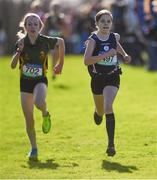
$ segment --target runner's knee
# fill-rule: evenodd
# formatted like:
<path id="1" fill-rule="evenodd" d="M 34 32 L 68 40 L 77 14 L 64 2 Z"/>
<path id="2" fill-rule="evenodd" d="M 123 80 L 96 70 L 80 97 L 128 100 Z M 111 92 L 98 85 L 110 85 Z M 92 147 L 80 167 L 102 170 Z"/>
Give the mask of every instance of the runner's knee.
<path id="1" fill-rule="evenodd" d="M 105 105 L 104 103 L 104 108 L 105 114 L 108 113 L 112 112 L 113 111 L 112 104 L 108 103 L 106 103 Z"/>
<path id="2" fill-rule="evenodd" d="M 45 108 L 46 102 L 41 99 L 39 101 L 38 99 L 35 103 L 35 106 L 39 109 L 43 109 L 44 106 Z"/>

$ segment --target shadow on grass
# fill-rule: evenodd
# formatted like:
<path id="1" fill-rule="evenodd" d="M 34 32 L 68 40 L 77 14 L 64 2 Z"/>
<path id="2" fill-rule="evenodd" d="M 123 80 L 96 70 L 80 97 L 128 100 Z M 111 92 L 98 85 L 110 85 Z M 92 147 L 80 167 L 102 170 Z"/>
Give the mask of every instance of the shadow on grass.
<path id="1" fill-rule="evenodd" d="M 136 166 L 122 165 L 119 163 L 114 162 L 110 162 L 106 160 L 103 160 L 102 163 L 102 169 L 104 169 L 110 172 L 111 171 L 116 171 L 120 173 L 131 173 L 136 170 L 138 170 L 138 168 Z"/>
<path id="2" fill-rule="evenodd" d="M 71 87 L 63 84 L 62 84 L 55 84 L 52 86 L 56 89 L 58 89 L 69 90 L 70 88 Z"/>
<path id="3" fill-rule="evenodd" d="M 48 159 L 48 160 L 45 161 L 47 162 L 42 162 L 39 160 L 30 161 L 30 160 L 27 161 L 28 167 L 27 166 L 23 166 L 21 167 L 27 168 L 34 169 L 32 168 L 41 169 L 54 169 L 54 170 L 58 168 L 59 167 L 61 167 L 72 168 L 80 166 L 78 164 L 73 162 L 66 165 L 58 165 L 60 164 L 53 162 L 56 161 L 52 159 Z"/>
<path id="4" fill-rule="evenodd" d="M 59 164 L 54 162 L 54 160 L 53 159 L 50 159 L 46 160 L 46 162 L 41 162 L 40 160 L 34 161 L 29 161 L 27 162 L 29 166 L 30 169 L 34 168 L 43 169 L 57 169 L 59 166 Z"/>

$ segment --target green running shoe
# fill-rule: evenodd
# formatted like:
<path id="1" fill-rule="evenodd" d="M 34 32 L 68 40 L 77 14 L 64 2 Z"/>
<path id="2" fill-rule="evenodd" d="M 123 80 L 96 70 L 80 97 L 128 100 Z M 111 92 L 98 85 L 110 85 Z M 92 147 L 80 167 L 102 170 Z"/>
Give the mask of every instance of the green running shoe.
<path id="1" fill-rule="evenodd" d="M 42 130 L 44 134 L 45 132 L 45 134 L 49 132 L 51 128 L 51 121 L 49 112 L 48 111 L 46 116 L 43 116 Z"/>

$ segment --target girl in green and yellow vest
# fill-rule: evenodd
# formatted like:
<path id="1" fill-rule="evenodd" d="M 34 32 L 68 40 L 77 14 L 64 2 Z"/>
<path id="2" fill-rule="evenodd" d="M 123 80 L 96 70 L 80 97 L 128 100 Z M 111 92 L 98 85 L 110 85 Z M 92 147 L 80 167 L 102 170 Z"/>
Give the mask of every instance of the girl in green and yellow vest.
<path id="1" fill-rule="evenodd" d="M 48 67 L 48 54 L 51 49 L 57 48 L 59 52 L 59 59 L 53 70 L 55 74 L 61 74 L 63 67 L 64 62 L 65 48 L 64 41 L 62 38 L 45 36 L 40 33 L 43 28 L 43 24 L 39 16 L 33 13 L 27 13 L 24 17 L 22 23 L 21 21 L 20 26 L 24 30 L 17 33 L 19 39 L 15 46 L 15 51 L 12 58 L 11 65 L 12 69 L 16 68 L 18 62 L 19 62 L 20 76 L 20 82 L 21 102 L 22 108 L 26 123 L 26 128 L 27 132 L 30 142 L 31 146 L 31 150 L 28 156 L 30 160 L 36 160 L 38 156 L 38 150 L 36 140 L 36 134 L 34 124 L 35 124 L 33 111 L 34 109 L 34 105 L 42 112 L 43 120 L 42 127 L 43 133 L 47 133 L 50 131 L 51 125 L 50 112 L 49 114 L 48 109 L 46 103 L 46 99 L 47 89 L 48 83 L 46 75 Z"/>

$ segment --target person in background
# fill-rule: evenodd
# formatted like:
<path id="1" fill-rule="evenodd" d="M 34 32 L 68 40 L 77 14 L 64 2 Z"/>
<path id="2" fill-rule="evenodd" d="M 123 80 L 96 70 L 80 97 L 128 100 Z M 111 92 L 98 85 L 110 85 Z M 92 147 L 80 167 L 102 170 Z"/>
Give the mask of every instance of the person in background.
<path id="1" fill-rule="evenodd" d="M 0 19 L 0 56 L 3 56 L 5 53 L 5 49 L 7 41 L 7 36 L 5 30 L 4 30 L 2 21 Z"/>
<path id="2" fill-rule="evenodd" d="M 55 74 L 61 74 L 64 62 L 64 41 L 62 38 L 45 36 L 40 33 L 43 27 L 43 23 L 38 15 L 33 13 L 27 13 L 24 18 L 20 25 L 23 31 L 19 31 L 17 35 L 19 39 L 17 40 L 15 51 L 12 58 L 11 65 L 12 70 L 16 67 L 19 60 L 20 78 L 20 82 L 21 102 L 22 108 L 26 123 L 26 128 L 29 139 L 31 146 L 31 150 L 28 155 L 30 160 L 36 160 L 38 156 L 38 151 L 36 139 L 35 125 L 34 114 L 34 105 L 41 111 L 43 119 L 42 127 L 43 133 L 48 133 L 51 127 L 51 123 L 50 114 L 47 107 L 46 100 L 48 81 L 46 75 L 48 67 L 48 52 L 53 49 L 57 46 L 59 50 L 59 59 L 53 70 Z"/>
<path id="3" fill-rule="evenodd" d="M 103 119 L 103 115 L 105 114 L 106 120 L 106 126 L 108 137 L 108 144 L 106 152 L 108 156 L 114 156 L 116 153 L 114 141 L 115 123 L 115 119 L 113 107 L 113 104 L 119 89 L 120 83 L 120 79 L 121 69 L 120 69 L 117 57 L 117 52 L 122 55 L 126 63 L 131 63 L 131 57 L 126 53 L 122 47 L 119 42 L 120 38 L 120 35 L 116 33 L 110 32 L 111 30 L 113 19 L 111 12 L 107 10 L 101 10 L 96 14 L 95 18 L 95 22 L 97 29 L 88 39 L 86 43 L 86 48 L 84 56 L 84 64 L 88 67 L 88 71 L 91 77 L 91 88 L 95 104 L 94 120 L 97 125 L 101 124 Z"/>
<path id="4" fill-rule="evenodd" d="M 30 8 L 29 12 L 32 13 L 33 13 L 37 14 L 40 18 L 42 20 L 43 24 L 45 24 L 46 18 L 46 14 L 43 9 L 42 6 L 42 4 L 40 0 L 36 0 L 34 1 L 30 4 Z"/>
<path id="5" fill-rule="evenodd" d="M 69 27 L 67 23 L 66 22 L 65 14 L 63 13 L 61 9 L 61 5 L 59 3 L 51 1 L 53 2 L 50 3 L 50 7 L 49 11 L 46 16 L 45 29 L 47 35 L 48 33 L 48 36 L 57 37 L 65 38 L 64 39 L 66 45 L 66 39 L 69 35 Z M 57 46 L 55 49 L 51 51 L 52 63 L 52 68 L 54 68 L 58 59 L 58 51 Z M 56 77 L 54 73 L 52 75 L 52 79 L 55 79 Z"/>
<path id="6" fill-rule="evenodd" d="M 148 70 L 151 71 L 157 71 L 157 0 L 144 0 L 143 2 L 144 20 L 143 31 L 147 41 L 147 47 L 149 59 L 148 64 Z"/>
<path id="7" fill-rule="evenodd" d="M 142 66 L 146 63 L 145 62 L 142 55 L 145 48 L 145 40 L 142 33 L 141 29 L 139 25 L 138 18 L 136 11 L 136 1 L 134 0 L 116 0 L 118 1 L 114 1 L 111 6 L 111 10 L 113 17 L 113 31 L 114 31 L 120 34 L 121 38 L 120 42 L 125 49 L 130 55 L 132 58 L 132 60 L 130 64 L 136 66 Z M 137 46 L 136 47 L 136 48 L 133 47 Z"/>

